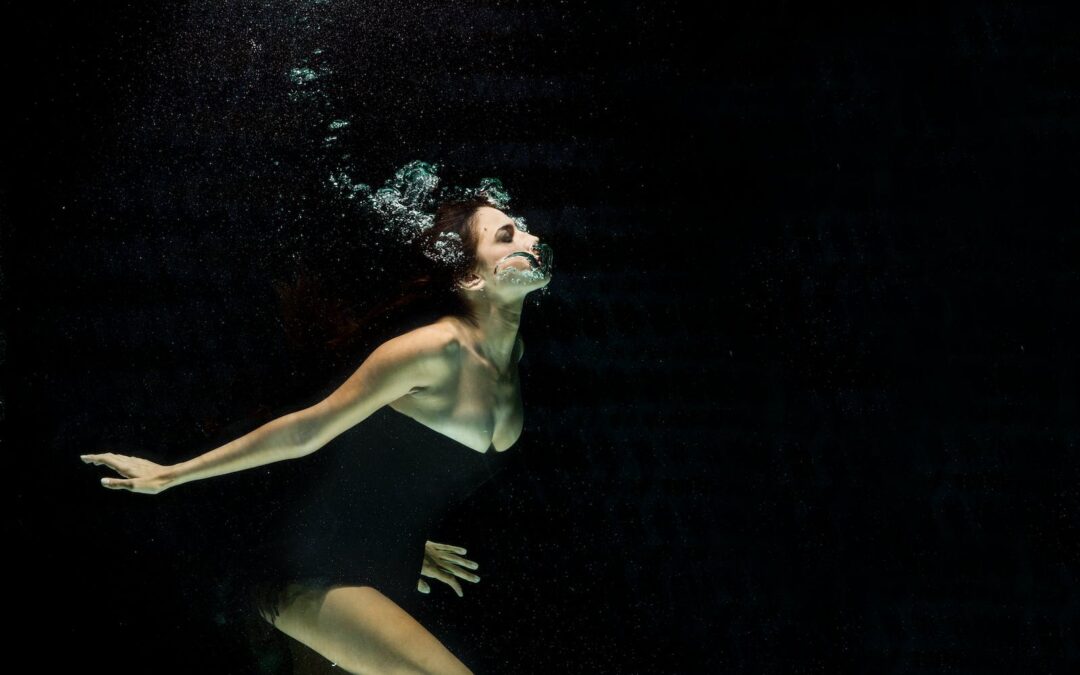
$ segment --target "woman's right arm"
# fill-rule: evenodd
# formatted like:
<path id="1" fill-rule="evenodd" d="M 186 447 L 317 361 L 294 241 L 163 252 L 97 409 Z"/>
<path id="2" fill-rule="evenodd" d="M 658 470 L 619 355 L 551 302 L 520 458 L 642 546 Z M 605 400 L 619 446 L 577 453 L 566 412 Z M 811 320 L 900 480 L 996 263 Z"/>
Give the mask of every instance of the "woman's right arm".
<path id="1" fill-rule="evenodd" d="M 102 484 L 109 488 L 155 493 L 184 483 L 252 468 L 278 461 L 306 456 L 315 451 L 383 406 L 419 388 L 428 387 L 446 374 L 458 345 L 452 334 L 443 327 L 430 324 L 387 341 L 374 350 L 352 375 L 330 395 L 315 405 L 277 418 L 222 446 L 184 462 L 163 467 L 141 459 L 111 453 L 81 456 L 84 462 L 107 465 L 126 477 L 105 479 Z"/>

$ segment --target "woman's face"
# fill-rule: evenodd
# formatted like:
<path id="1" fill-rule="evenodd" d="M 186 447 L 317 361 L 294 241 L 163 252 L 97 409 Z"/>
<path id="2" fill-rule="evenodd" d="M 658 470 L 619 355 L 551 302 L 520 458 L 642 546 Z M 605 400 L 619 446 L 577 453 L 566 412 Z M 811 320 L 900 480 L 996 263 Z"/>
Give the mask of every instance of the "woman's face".
<path id="1" fill-rule="evenodd" d="M 550 282 L 553 256 L 549 246 L 540 242 L 539 238 L 521 229 L 513 218 L 496 208 L 484 206 L 479 208 L 472 219 L 477 236 L 477 265 L 475 273 L 489 292 L 509 298 L 522 295 L 545 286 Z"/>

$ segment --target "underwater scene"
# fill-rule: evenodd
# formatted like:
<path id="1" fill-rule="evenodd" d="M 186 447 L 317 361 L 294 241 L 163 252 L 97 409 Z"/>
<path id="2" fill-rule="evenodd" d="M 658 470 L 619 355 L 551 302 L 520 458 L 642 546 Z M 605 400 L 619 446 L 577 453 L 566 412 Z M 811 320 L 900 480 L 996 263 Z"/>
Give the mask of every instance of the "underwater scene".
<path id="1" fill-rule="evenodd" d="M 1059 9 L 987 1 L 926 7 L 638 2 L 186 0 L 12 6 L 0 214 L 0 444 L 9 460 L 7 524 L 14 644 L 36 644 L 15 669 L 154 674 L 474 673 L 478 674 L 955 673 L 1078 672 L 1078 468 L 1074 163 L 1078 114 L 1073 21 Z"/>

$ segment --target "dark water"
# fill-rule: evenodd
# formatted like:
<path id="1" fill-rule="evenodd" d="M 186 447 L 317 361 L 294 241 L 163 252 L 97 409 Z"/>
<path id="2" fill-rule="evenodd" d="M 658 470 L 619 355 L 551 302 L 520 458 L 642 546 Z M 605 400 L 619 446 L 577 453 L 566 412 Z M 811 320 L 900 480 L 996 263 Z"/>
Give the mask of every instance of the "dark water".
<path id="1" fill-rule="evenodd" d="M 105 449 L 171 463 L 207 451 L 326 394 L 342 372 L 289 340 L 273 288 L 302 262 L 321 261 L 327 278 L 361 299 L 400 276 L 392 243 L 354 208 L 412 160 L 439 163 L 442 185 L 477 187 L 497 177 L 517 217 L 559 253 L 552 284 L 527 304 L 522 326 L 525 431 L 506 469 L 443 523 L 437 540 L 466 543 L 487 574 L 460 599 L 438 584 L 414 602 L 416 616 L 478 673 L 902 673 L 1073 672 L 1079 660 L 1076 270 L 1076 18 L 1061 11 L 991 1 L 883 12 L 860 7 L 692 8 L 689 3 L 328 3 L 73 3 L 15 10 L 8 25 L 29 41 L 11 55 L 0 271 L 3 284 L 3 443 L 9 462 L 8 544 L 16 641 L 48 640 L 37 661 L 52 669 L 106 665 L 115 672 L 325 672 L 327 665 L 214 615 L 210 564 L 282 506 L 273 499 L 296 475 L 264 468 L 183 486 L 155 497 L 103 490 L 77 454 Z"/>

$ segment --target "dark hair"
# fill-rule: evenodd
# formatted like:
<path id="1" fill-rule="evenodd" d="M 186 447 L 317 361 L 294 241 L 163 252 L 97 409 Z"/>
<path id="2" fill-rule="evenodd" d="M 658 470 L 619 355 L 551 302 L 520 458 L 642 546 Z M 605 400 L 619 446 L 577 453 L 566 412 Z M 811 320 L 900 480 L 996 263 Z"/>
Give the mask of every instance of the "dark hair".
<path id="1" fill-rule="evenodd" d="M 436 209 L 431 227 L 420 233 L 395 262 L 408 274 L 394 291 L 386 294 L 381 301 L 370 296 L 361 298 L 342 297 L 340 290 L 330 288 L 317 269 L 301 272 L 294 283 L 278 282 L 275 286 L 280 300 L 286 333 L 291 346 L 318 351 L 335 359 L 353 359 L 357 354 L 392 336 L 390 332 L 400 333 L 447 315 L 458 316 L 475 325 L 477 321 L 468 304 L 457 289 L 456 283 L 475 269 L 478 238 L 472 223 L 473 217 L 482 206 L 499 207 L 483 194 L 444 202 Z M 444 247 L 448 245 L 456 249 L 459 241 L 461 250 L 447 256 Z M 373 301 L 377 303 L 365 311 L 356 309 Z"/>

